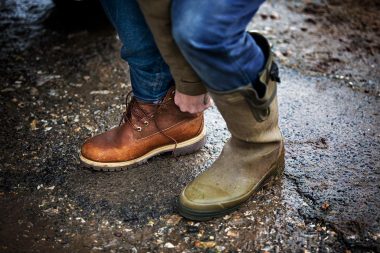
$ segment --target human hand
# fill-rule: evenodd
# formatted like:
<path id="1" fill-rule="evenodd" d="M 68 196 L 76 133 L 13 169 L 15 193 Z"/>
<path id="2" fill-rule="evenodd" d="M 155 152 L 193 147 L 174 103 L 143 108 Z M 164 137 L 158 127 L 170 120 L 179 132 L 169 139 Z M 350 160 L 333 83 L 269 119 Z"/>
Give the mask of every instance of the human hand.
<path id="1" fill-rule="evenodd" d="M 197 113 L 202 112 L 214 104 L 211 98 L 207 93 L 205 94 L 194 96 L 187 95 L 182 93 L 178 91 L 176 91 L 174 99 L 175 104 L 179 107 L 182 112 L 188 112 L 193 114 Z"/>

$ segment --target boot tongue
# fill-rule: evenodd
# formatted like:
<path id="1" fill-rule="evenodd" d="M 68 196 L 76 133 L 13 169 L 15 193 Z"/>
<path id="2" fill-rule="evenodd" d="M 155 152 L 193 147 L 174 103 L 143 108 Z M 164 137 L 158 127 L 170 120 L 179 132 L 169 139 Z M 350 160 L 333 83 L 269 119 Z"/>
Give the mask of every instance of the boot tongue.
<path id="1" fill-rule="evenodd" d="M 134 124 L 138 124 L 142 121 L 146 120 L 146 118 L 152 115 L 156 111 L 157 107 L 157 105 L 153 103 L 150 103 L 139 101 L 133 98 L 134 100 L 135 101 L 131 101 L 130 108 L 128 113 L 129 115 L 128 116 L 130 119 Z"/>
<path id="2" fill-rule="evenodd" d="M 134 124 L 138 124 L 145 121 L 148 117 L 152 116 L 157 110 L 159 106 L 171 100 L 172 99 L 174 99 L 175 89 L 174 87 L 170 88 L 166 95 L 162 100 L 155 103 L 151 103 L 138 100 L 134 96 L 130 102 L 128 112 L 127 116 Z"/>

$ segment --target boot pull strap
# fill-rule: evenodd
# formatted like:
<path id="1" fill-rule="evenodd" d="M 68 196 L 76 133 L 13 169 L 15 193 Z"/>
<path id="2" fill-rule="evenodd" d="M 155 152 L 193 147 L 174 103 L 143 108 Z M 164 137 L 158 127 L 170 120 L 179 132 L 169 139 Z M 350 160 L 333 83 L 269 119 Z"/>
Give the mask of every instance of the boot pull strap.
<path id="1" fill-rule="evenodd" d="M 246 86 L 239 89 L 240 92 L 249 106 L 253 115 L 258 122 L 264 121 L 269 117 L 270 113 L 270 106 L 273 101 L 276 97 L 277 93 L 277 84 L 280 80 L 278 71 L 278 67 L 276 63 L 272 62 L 270 69 L 266 69 L 261 73 L 260 78 L 260 83 L 261 87 L 264 87 L 265 91 L 264 96 L 260 97 L 256 89 L 253 88 L 252 85 Z M 263 82 L 265 79 L 265 83 Z"/>

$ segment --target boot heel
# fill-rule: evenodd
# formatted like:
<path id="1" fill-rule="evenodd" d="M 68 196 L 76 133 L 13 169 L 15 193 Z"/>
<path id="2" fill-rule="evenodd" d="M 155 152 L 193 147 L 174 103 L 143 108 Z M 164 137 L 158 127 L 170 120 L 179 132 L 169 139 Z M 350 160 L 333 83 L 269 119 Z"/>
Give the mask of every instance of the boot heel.
<path id="1" fill-rule="evenodd" d="M 206 137 L 203 137 L 202 139 L 197 142 L 190 145 L 173 150 L 173 154 L 174 156 L 178 156 L 190 154 L 195 152 L 199 150 L 204 146 L 206 141 Z"/>

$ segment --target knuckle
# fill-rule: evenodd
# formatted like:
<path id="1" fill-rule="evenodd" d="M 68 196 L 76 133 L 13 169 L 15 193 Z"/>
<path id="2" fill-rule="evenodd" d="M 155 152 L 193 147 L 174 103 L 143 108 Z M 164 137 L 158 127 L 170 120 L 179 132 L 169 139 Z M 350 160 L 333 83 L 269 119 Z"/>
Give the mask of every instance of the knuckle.
<path id="1" fill-rule="evenodd" d="M 179 106 L 180 111 L 185 112 L 189 111 L 188 110 L 187 108 L 183 106 Z"/>

